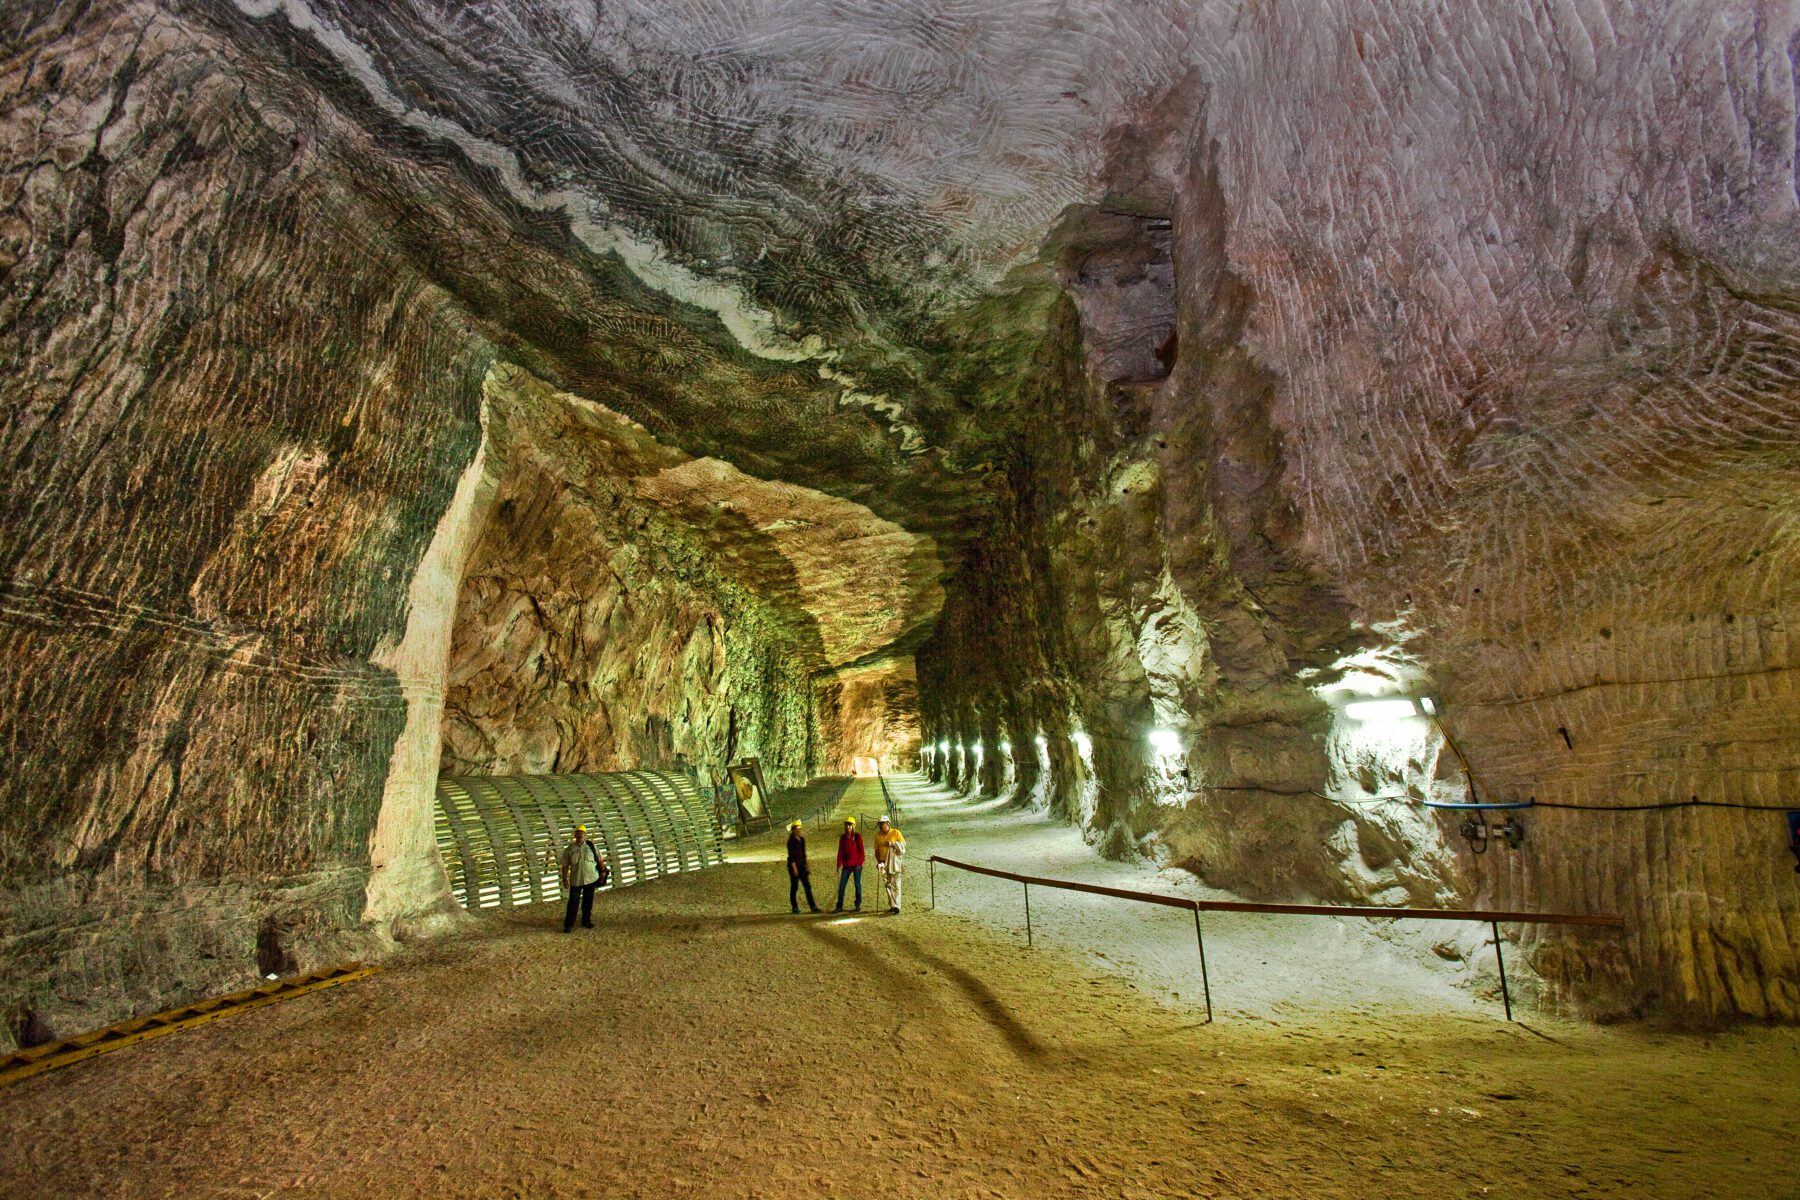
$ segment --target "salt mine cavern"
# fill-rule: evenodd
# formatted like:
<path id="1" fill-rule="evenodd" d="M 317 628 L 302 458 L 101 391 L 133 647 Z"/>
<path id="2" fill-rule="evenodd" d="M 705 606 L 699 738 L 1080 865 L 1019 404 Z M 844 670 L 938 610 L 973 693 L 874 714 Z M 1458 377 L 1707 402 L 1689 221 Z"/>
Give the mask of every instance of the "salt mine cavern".
<path id="1" fill-rule="evenodd" d="M 0 1103 L 4 1197 L 1800 1197 L 1800 125 L 1800 5 L 1791 0 L 8 0 L 0 9 Z"/>

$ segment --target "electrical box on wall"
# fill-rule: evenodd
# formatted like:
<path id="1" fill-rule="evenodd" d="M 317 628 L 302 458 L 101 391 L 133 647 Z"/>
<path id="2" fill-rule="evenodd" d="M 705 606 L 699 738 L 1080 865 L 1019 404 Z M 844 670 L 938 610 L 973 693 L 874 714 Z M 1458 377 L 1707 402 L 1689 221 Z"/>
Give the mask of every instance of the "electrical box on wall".
<path id="1" fill-rule="evenodd" d="M 1523 843 L 1525 831 L 1523 822 L 1509 814 L 1501 824 L 1489 824 L 1484 811 L 1463 821 L 1459 829 L 1461 836 L 1467 841 L 1472 852 L 1479 854 L 1486 852 L 1491 840 L 1498 839 L 1509 849 L 1517 851 Z"/>

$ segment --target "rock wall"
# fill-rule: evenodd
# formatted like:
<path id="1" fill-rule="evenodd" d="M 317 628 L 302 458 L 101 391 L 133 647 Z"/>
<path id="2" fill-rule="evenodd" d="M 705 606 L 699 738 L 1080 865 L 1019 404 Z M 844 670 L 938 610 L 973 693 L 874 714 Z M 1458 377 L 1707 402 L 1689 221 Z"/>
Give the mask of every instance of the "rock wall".
<path id="1" fill-rule="evenodd" d="M 621 258 L 571 251 L 569 228 L 522 209 L 479 165 L 447 153 L 381 105 L 295 28 L 225 4 L 37 3 L 0 12 L 0 354 L 7 363 L 0 489 L 0 739 L 10 748 L 0 805 L 0 1040 L 40 1041 L 246 984 L 253 976 L 372 954 L 444 921 L 447 894 L 430 835 L 431 792 L 440 758 L 460 769 L 575 769 L 761 754 L 777 782 L 794 782 L 832 753 L 816 727 L 826 671 L 909 631 L 933 603 L 933 545 L 852 501 L 754 477 L 656 441 L 646 429 L 544 381 L 568 379 L 705 444 L 819 419 L 842 390 L 802 367 L 748 355 L 716 309 L 648 290 Z M 895 452 L 883 429 L 855 407 L 819 438 L 867 496 L 869 461 Z M 878 587 L 861 578 L 870 555 L 894 559 Z M 844 571 L 811 570 L 827 546 Z M 783 454 L 746 454 L 778 474 Z"/>
<path id="2" fill-rule="evenodd" d="M 1729 6 L 1532 10 L 1461 6 L 1432 16 L 1344 4 L 1292 21 L 1270 11 L 1246 22 L 1199 74 L 1114 137 L 1112 216 L 1078 213 L 1051 248 L 1079 333 L 1046 326 L 1081 363 L 1079 382 L 1017 437 L 1004 510 L 986 540 L 992 562 L 958 576 L 920 668 L 927 740 L 952 743 L 946 772 L 971 786 L 1009 786 L 1075 812 L 1113 852 L 1140 848 L 1255 895 L 1622 912 L 1626 935 L 1522 933 L 1550 1000 L 1599 1014 L 1800 1018 L 1800 896 L 1780 825 L 1800 761 L 1790 629 L 1800 608 L 1794 498 L 1800 491 L 1800 223 L 1796 223 L 1794 29 Z M 1447 816 L 1419 801 L 1466 799 L 1469 774 L 1484 799 L 1535 800 L 1523 849 L 1471 855 Z M 1428 721 L 1350 722 L 1341 705 L 1356 696 L 1436 694 L 1468 773 Z M 1044 734 L 1047 764 L 995 765 L 998 740 L 1025 745 Z M 1147 738 L 1158 727 L 1180 739 L 1179 753 L 1157 754 Z M 1159 286 L 1166 220 L 1171 306 Z"/>
<path id="3" fill-rule="evenodd" d="M 15 1037 L 83 1026 L 434 926 L 445 913 L 427 828 L 433 770 L 561 769 L 760 753 L 782 781 L 871 748 L 892 764 L 929 747 L 934 769 L 1068 813 L 1111 852 L 1149 851 L 1232 887 L 1269 894 L 1621 910 L 1633 925 L 1613 941 L 1525 932 L 1552 999 L 1604 1013 L 1800 1016 L 1795 890 L 1778 823 L 1800 770 L 1794 722 L 1800 332 L 1794 12 L 1748 1 L 1540 6 L 1033 0 L 897 16 L 894 6 L 437 0 L 29 0 L 0 9 L 0 412 L 0 631 L 9 773 L 0 790 L 0 998 Z M 1423 802 L 1425 798 L 1538 799 L 1524 849 L 1475 856 Z M 1348 721 L 1348 698 L 1434 692 L 1448 728 Z"/>
<path id="4" fill-rule="evenodd" d="M 520 370 L 499 371 L 489 385 L 490 467 L 496 482 L 489 515 L 463 575 L 446 685 L 441 767 L 446 773 L 550 774 L 692 764 L 704 778 L 723 778 L 723 766 L 747 755 L 759 757 L 772 786 L 794 786 L 811 776 L 825 754 L 816 716 L 813 668 L 821 652 L 817 624 L 746 588 L 707 546 L 718 531 L 700 531 L 642 497 L 633 482 L 668 468 L 678 457 L 616 414 L 549 387 Z"/>
<path id="5" fill-rule="evenodd" d="M 1 740 L 10 748 L 0 791 L 0 999 L 13 1037 L 61 1035 L 243 983 L 251 975 L 358 952 L 373 829 L 407 702 L 394 674 L 376 661 L 402 637 L 410 581 L 478 441 L 478 389 L 492 352 L 428 279 L 411 270 L 315 135 L 319 121 L 247 87 L 223 47 L 159 14 L 68 10 L 5 60 L 0 82 L 5 289 L 0 302 L 0 358 L 8 363 L 0 495 Z"/>
<path id="6" fill-rule="evenodd" d="M 832 753 L 825 771 L 834 775 L 854 772 L 857 758 L 873 758 L 884 773 L 915 770 L 919 764 L 920 738 L 917 675 L 910 658 L 836 670 L 819 679 L 821 726 Z"/>

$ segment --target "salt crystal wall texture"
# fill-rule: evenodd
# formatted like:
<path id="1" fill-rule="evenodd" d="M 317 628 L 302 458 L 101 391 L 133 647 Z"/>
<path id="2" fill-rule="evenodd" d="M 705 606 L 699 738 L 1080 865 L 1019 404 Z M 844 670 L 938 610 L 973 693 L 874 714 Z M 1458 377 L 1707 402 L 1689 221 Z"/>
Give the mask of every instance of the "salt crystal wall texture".
<path id="1" fill-rule="evenodd" d="M 0 992 L 18 1028 L 44 1022 L 63 1034 L 242 982 L 250 972 L 354 951 L 383 776 L 406 709 L 396 678 L 371 660 L 400 635 L 410 577 L 479 439 L 475 399 L 491 352 L 430 280 L 405 266 L 368 197 L 343 187 L 343 169 L 313 140 L 319 118 L 264 105 L 223 62 L 227 49 L 144 13 L 94 13 L 7 55 L 4 71 L 4 312 L 6 468 L 0 475 L 6 776 L 0 801 Z M 8 10 L 9 38 L 34 13 Z"/>
<path id="2" fill-rule="evenodd" d="M 0 996 L 14 1037 L 70 1030 L 440 925 L 445 899 L 424 830 L 434 770 L 561 770 L 758 754 L 785 780 L 869 754 L 909 763 L 920 738 L 984 745 L 977 785 L 1065 812 L 1110 853 L 1150 853 L 1253 894 L 1620 910 L 1623 938 L 1523 936 L 1551 1000 L 1599 1013 L 1800 1017 L 1795 883 L 1774 811 L 1534 811 L 1525 848 L 1475 857 L 1418 799 L 1462 797 L 1463 770 L 1431 726 L 1363 727 L 1333 714 L 1356 691 L 1434 691 L 1485 795 L 1624 807 L 1684 799 L 1790 804 L 1800 765 L 1793 658 L 1797 489 L 1796 11 L 1782 3 L 1179 3 L 694 0 L 672 3 L 27 0 L 0 11 L 0 335 L 6 365 L 0 527 L 6 790 L 0 797 Z M 1153 727 L 1179 734 L 1180 755 L 1150 754 Z"/>
<path id="3" fill-rule="evenodd" d="M 821 727 L 821 701 L 834 710 L 839 689 L 827 668 L 879 650 L 908 626 L 912 589 L 930 589 L 902 568 L 914 550 L 935 563 L 928 544 L 857 505 L 804 489 L 752 478 L 716 460 L 694 459 L 657 442 L 640 425 L 513 368 L 497 368 L 486 387 L 492 498 L 464 570 L 445 683 L 442 769 L 449 773 L 535 774 L 614 770 L 683 762 L 722 780 L 724 763 L 756 753 L 771 786 L 795 786 L 826 765 L 834 742 Z M 871 555 L 887 570 L 869 573 Z"/>
<path id="4" fill-rule="evenodd" d="M 650 291 L 620 261 L 574 248 L 566 222 L 526 211 L 455 148 L 395 119 L 289 23 L 279 47 L 258 41 L 267 16 L 219 5 L 16 5 L 0 16 L 5 395 L 3 734 L 9 753 L 0 820 L 0 1000 L 11 1039 L 65 1034 L 243 984 L 254 975 L 382 952 L 392 935 L 437 927 L 446 899 L 429 836 L 430 791 L 440 759 L 460 771 L 721 763 L 726 755 L 762 757 L 774 782 L 796 782 L 834 753 L 819 741 L 817 711 L 837 695 L 827 669 L 877 650 L 928 612 L 936 562 L 930 539 L 797 483 L 777 492 L 738 472 L 695 506 L 670 497 L 711 461 L 663 447 L 640 425 L 623 451 L 600 435 L 583 450 L 546 449 L 578 405 L 620 400 L 667 431 L 726 397 L 772 416 L 705 421 L 706 434 L 737 445 L 741 419 L 777 446 L 837 404 L 815 370 L 747 353 L 713 311 Z M 823 545 L 850 563 L 882 546 L 897 554 L 899 589 L 814 579 L 803 595 L 790 579 Z M 861 411 L 813 440 L 851 472 L 890 451 L 888 435 Z M 534 372 L 584 387 L 581 398 L 547 400 Z M 844 618 L 822 636 L 819 615 L 842 601 Z M 729 514 L 748 504 L 773 532 Z"/>
<path id="5" fill-rule="evenodd" d="M 1104 845 L 1147 848 L 1214 881 L 1260 894 L 1622 912 L 1631 924 L 1625 937 L 1526 933 L 1551 997 L 1600 1013 L 1663 1011 L 1691 1019 L 1800 1015 L 1796 879 L 1776 811 L 1636 808 L 1690 800 L 1791 807 L 1800 765 L 1800 695 L 1790 635 L 1800 602 L 1795 536 L 1800 508 L 1800 229 L 1795 225 L 1795 30 L 1790 7 L 1668 6 L 1318 6 L 1315 21 L 1256 8 L 1194 86 L 1117 139 L 1126 186 L 1112 203 L 1172 217 L 1176 358 L 1165 382 L 1115 382 L 1091 349 L 1081 390 L 1031 443 L 1005 526 L 1018 553 L 954 586 L 947 611 L 965 614 L 920 656 L 927 735 L 985 742 L 985 787 L 999 783 L 994 743 L 1051 733 L 1050 782 L 1029 762 L 1015 785 L 1082 814 Z M 1524 850 L 1469 855 L 1449 818 L 1425 819 L 1415 805 L 1331 804 L 1311 795 L 1464 798 L 1461 770 L 1427 726 L 1382 730 L 1335 719 L 1327 702 L 1347 694 L 1436 692 L 1485 796 L 1622 810 L 1530 812 Z M 1066 271 L 1087 338 L 1119 327 L 1078 267 L 1110 243 L 1088 223 L 1072 232 Z M 1186 739 L 1181 762 L 1155 763 L 1144 735 L 1160 724 Z M 1083 769 L 1066 738 L 1077 727 L 1092 735 L 1094 764 Z"/>

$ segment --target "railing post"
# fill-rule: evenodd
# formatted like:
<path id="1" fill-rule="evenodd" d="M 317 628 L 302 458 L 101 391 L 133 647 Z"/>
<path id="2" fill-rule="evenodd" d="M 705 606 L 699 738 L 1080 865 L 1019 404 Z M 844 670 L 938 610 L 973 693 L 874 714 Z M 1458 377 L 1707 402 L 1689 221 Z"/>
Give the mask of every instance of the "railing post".
<path id="1" fill-rule="evenodd" d="M 1197 904 L 1193 910 L 1195 930 L 1203 983 L 1203 989 L 1207 1014 L 1207 1023 L 1213 1023 L 1213 1012 L 1210 994 L 1210 987 L 1200 919 L 1200 910 Z"/>
<path id="2" fill-rule="evenodd" d="M 930 882 L 930 909 L 935 912 L 935 865 L 936 859 L 934 855 L 928 861 L 928 867 Z"/>
<path id="3" fill-rule="evenodd" d="M 1509 1022 L 1513 1020 L 1508 985 L 1505 972 L 1500 936 L 1497 921 L 1489 923 L 1493 934 L 1505 1015 Z"/>
<path id="4" fill-rule="evenodd" d="M 1029 883 L 1023 883 L 1024 892 L 1025 915 L 1027 924 L 1028 944 L 1028 948 L 1033 947 L 1033 938 L 1030 911 L 1029 898 Z"/>

